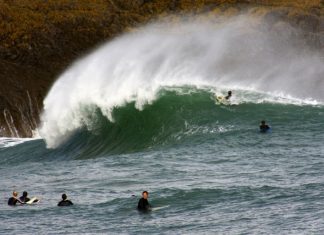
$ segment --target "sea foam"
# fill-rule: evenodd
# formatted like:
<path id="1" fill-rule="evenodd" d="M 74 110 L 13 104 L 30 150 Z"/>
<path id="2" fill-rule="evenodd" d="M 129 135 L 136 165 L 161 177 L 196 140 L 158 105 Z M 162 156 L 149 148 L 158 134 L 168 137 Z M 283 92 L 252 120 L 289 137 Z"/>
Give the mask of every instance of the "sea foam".
<path id="1" fill-rule="evenodd" d="M 79 127 L 91 125 L 92 115 L 97 107 L 111 122 L 115 121 L 112 112 L 115 108 L 135 101 L 135 107 L 140 110 L 155 101 L 161 88 L 172 87 L 193 86 L 197 88 L 211 87 L 216 92 L 224 92 L 229 89 L 234 90 L 240 90 L 264 94 L 268 97 L 279 96 L 274 101 L 293 103 L 307 101 L 311 104 L 321 104 L 324 100 L 323 60 L 319 55 L 304 48 L 294 41 L 298 36 L 298 31 L 290 28 L 284 31 L 269 31 L 267 23 L 261 23 L 250 17 L 240 16 L 225 21 L 219 20 L 204 22 L 193 20 L 174 24 L 162 23 L 154 23 L 139 29 L 134 32 L 125 34 L 103 45 L 85 57 L 78 60 L 59 77 L 44 100 L 44 111 L 41 117 L 42 122 L 39 132 L 50 148 L 56 147 L 69 138 Z M 259 103 L 260 97 L 254 101 Z"/>

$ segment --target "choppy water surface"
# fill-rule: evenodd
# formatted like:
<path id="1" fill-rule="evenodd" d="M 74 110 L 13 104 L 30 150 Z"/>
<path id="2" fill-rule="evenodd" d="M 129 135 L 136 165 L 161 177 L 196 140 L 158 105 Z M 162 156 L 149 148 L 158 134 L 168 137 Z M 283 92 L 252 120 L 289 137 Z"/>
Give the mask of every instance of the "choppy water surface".
<path id="1" fill-rule="evenodd" d="M 107 130 L 114 133 L 116 141 L 125 138 L 142 144 L 135 146 L 126 144 L 123 151 L 110 142 L 112 138 L 108 132 L 91 135 L 85 130 L 80 132 L 65 145 L 55 150 L 48 150 L 41 139 L 1 148 L 0 152 L 1 170 L 1 233 L 6 234 L 29 233 L 167 233 L 228 233 L 232 234 L 267 233 L 273 234 L 282 233 L 323 233 L 324 201 L 323 121 L 324 109 L 320 106 L 301 106 L 281 104 L 244 104 L 228 106 L 218 106 L 203 92 L 198 94 L 185 96 L 178 100 L 172 100 L 172 94 L 152 105 L 148 118 L 152 121 L 155 107 L 168 102 L 167 108 L 182 106 L 186 109 L 174 116 L 175 126 L 169 129 L 164 127 L 165 136 L 160 133 L 166 122 L 172 125 L 172 120 L 157 119 L 154 125 L 148 124 L 145 115 L 127 106 L 121 113 L 127 112 L 137 123 L 138 132 L 132 136 L 117 123 L 106 126 Z M 38 205 L 29 206 L 7 207 L 6 202 L 12 190 L 27 190 L 31 196 L 38 196 L 42 199 Z M 135 208 L 142 190 L 150 191 L 150 201 L 155 207 L 168 205 L 169 207 L 146 214 L 138 213 Z M 272 126 L 272 132 L 267 134 L 258 133 L 258 121 L 265 116 Z M 70 208 L 58 208 L 56 205 L 64 191 L 76 205 Z M 140 131 L 141 125 L 147 128 L 143 135 Z"/>

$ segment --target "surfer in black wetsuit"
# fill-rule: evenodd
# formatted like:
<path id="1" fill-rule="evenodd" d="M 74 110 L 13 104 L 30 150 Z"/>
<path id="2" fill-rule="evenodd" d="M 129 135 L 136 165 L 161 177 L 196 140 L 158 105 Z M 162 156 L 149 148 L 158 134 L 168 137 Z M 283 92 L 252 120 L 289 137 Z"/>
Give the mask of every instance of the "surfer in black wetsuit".
<path id="1" fill-rule="evenodd" d="M 21 202 L 24 202 L 25 203 L 29 201 L 31 199 L 27 197 L 28 195 L 29 194 L 25 191 L 24 191 L 22 196 L 19 198 Z"/>
<path id="2" fill-rule="evenodd" d="M 149 203 L 147 199 L 148 199 L 148 193 L 149 192 L 145 191 L 142 193 L 142 197 L 139 201 L 138 204 L 137 209 L 141 211 L 149 211 L 151 209 L 151 205 Z"/>
<path id="3" fill-rule="evenodd" d="M 19 199 L 18 198 L 18 194 L 15 190 L 13 193 L 13 197 L 10 197 L 8 201 L 8 205 L 13 206 L 14 206 L 18 203 L 17 202 L 21 204 L 24 204 L 24 202 L 23 202 Z"/>
<path id="4" fill-rule="evenodd" d="M 28 193 L 25 191 L 24 191 L 22 196 L 18 199 L 21 199 L 19 200 L 25 203 L 29 202 L 31 199 L 29 198 L 28 197 Z M 35 203 L 39 201 L 38 199 L 34 198 L 32 198 L 32 201 L 31 203 Z"/>
<path id="5" fill-rule="evenodd" d="M 260 132 L 264 133 L 268 131 L 270 128 L 266 123 L 264 120 L 262 120 L 260 126 Z"/>
<path id="6" fill-rule="evenodd" d="M 226 100 L 229 100 L 232 95 L 232 91 L 228 91 L 228 95 L 226 96 L 225 97 Z"/>
<path id="7" fill-rule="evenodd" d="M 67 195 L 66 194 L 62 194 L 62 202 L 61 200 L 58 204 L 58 206 L 70 206 L 74 204 L 69 200 L 67 200 Z"/>

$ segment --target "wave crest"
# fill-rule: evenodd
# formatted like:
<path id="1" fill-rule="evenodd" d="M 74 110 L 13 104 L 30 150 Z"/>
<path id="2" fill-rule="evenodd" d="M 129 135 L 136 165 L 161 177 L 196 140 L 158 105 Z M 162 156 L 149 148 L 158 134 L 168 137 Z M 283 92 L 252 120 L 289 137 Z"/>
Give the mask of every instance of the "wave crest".
<path id="1" fill-rule="evenodd" d="M 175 25 L 155 24 L 147 26 L 137 32 L 124 35 L 108 43 L 83 59 L 77 62 L 61 75 L 50 91 L 45 100 L 40 135 L 46 140 L 47 146 L 51 148 L 56 147 L 65 142 L 74 135 L 77 130 L 84 127 L 91 128 L 99 111 L 109 124 L 116 122 L 116 118 L 119 109 L 129 108 L 129 104 L 133 104 L 135 108 L 132 112 L 140 110 L 146 113 L 149 108 L 146 104 L 151 104 L 157 100 L 161 91 L 166 87 L 179 87 L 192 86 L 198 88 L 208 87 L 220 90 L 242 90 L 265 94 L 278 94 L 290 98 L 283 102 L 288 102 L 309 99 L 309 103 L 323 102 L 324 82 L 321 78 L 324 73 L 324 67 L 320 57 L 315 54 L 291 46 L 291 40 L 280 36 L 269 34 L 263 24 L 255 24 L 255 20 L 247 17 L 240 17 L 222 22 L 185 22 Z"/>

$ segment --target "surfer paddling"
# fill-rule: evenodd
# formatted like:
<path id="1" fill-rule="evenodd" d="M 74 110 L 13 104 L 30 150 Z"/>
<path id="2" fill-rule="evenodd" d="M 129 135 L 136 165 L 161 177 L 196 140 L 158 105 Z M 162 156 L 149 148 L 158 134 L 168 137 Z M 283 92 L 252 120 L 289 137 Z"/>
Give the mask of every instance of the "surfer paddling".
<path id="1" fill-rule="evenodd" d="M 142 198 L 139 200 L 137 208 L 140 211 L 147 211 L 151 210 L 151 206 L 148 201 L 148 193 L 147 191 L 143 191 L 142 194 Z"/>
<path id="2" fill-rule="evenodd" d="M 269 130 L 270 130 L 269 124 L 268 126 L 264 120 L 262 120 L 260 126 L 259 125 L 260 131 L 260 132 L 265 133 Z"/>

